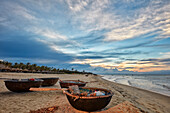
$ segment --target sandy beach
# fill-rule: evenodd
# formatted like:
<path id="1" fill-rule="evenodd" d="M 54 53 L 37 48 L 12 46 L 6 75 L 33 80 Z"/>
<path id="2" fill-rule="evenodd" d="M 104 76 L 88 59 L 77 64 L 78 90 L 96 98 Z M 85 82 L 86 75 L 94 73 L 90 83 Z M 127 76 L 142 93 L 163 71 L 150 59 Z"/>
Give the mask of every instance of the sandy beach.
<path id="1" fill-rule="evenodd" d="M 52 108 L 56 107 L 55 113 L 84 113 L 83 111 L 79 111 L 73 108 L 69 103 L 66 97 L 63 93 L 62 91 L 39 91 L 29 92 L 17 93 L 9 91 L 6 87 L 4 81 L 8 78 L 16 78 L 20 79 L 27 78 L 31 78 L 52 77 L 59 77 L 59 79 L 64 80 L 82 80 L 86 82 L 88 82 L 86 86 L 91 87 L 103 88 L 111 90 L 114 94 L 109 104 L 101 111 L 96 111 L 99 112 L 103 112 L 107 111 L 111 113 L 114 112 L 112 108 L 122 103 L 127 102 L 131 103 L 134 107 L 134 108 L 138 109 L 138 112 L 147 113 L 169 113 L 170 111 L 170 97 L 155 93 L 145 90 L 128 86 L 115 83 L 107 81 L 101 78 L 101 76 L 89 75 L 89 76 L 74 74 L 42 74 L 22 73 L 0 73 L 0 104 L 1 102 L 0 109 L 0 113 L 28 113 L 32 112 L 32 113 L 43 108 Z M 49 88 L 60 88 L 60 86 L 58 82 L 54 85 Z"/>

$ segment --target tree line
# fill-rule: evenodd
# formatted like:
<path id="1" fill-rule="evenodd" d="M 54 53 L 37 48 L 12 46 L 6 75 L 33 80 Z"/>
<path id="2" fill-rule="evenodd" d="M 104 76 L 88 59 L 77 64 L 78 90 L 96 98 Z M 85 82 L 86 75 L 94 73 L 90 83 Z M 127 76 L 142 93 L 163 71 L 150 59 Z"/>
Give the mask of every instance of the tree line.
<path id="1" fill-rule="evenodd" d="M 29 62 L 25 64 L 21 62 L 19 63 L 17 63 L 17 62 L 13 64 L 13 63 L 6 61 L 0 61 L 1 67 L 0 66 L 0 71 L 4 71 L 15 72 L 23 72 L 30 73 L 28 72 L 35 73 L 47 73 L 51 74 L 49 73 L 53 74 L 57 73 L 70 74 L 74 73 L 77 74 L 92 74 L 91 72 L 87 72 L 83 71 L 82 72 L 78 71 L 73 68 L 71 70 L 65 69 L 57 69 L 53 67 L 43 66 L 44 65 L 40 66 L 36 65 L 38 64 L 33 64 L 29 63 Z M 3 65 L 3 69 L 2 67 Z"/>

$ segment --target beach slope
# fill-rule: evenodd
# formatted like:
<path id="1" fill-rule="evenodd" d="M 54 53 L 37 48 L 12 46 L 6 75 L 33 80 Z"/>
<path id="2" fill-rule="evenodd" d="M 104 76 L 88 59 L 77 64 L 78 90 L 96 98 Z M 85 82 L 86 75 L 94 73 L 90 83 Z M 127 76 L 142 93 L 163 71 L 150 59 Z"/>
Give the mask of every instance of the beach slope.
<path id="1" fill-rule="evenodd" d="M 19 113 L 28 112 L 35 113 L 39 111 L 49 111 L 57 113 L 68 113 L 66 112 L 73 113 L 84 113 L 81 111 L 79 111 L 73 108 L 69 103 L 66 97 L 63 93 L 62 91 L 40 91 L 17 93 L 9 91 L 5 86 L 4 81 L 8 78 L 15 78 L 19 79 L 28 78 L 32 78 L 53 77 L 58 77 L 62 80 L 82 80 L 88 82 L 86 86 L 91 87 L 103 88 L 111 90 L 114 94 L 108 106 L 101 111 L 96 111 L 98 112 L 109 113 L 114 112 L 115 109 L 119 107 L 116 106 L 124 105 L 121 103 L 129 103 L 127 104 L 133 106 L 133 109 L 137 109 L 137 111 L 145 113 L 169 113 L 170 111 L 170 97 L 155 93 L 145 90 L 116 83 L 110 82 L 101 78 L 101 76 L 95 75 L 87 75 L 89 76 L 74 74 L 44 74 L 22 73 L 0 73 L 0 104 L 1 102 L 0 109 L 0 113 L 5 113 L 10 112 L 15 113 Z M 52 88 L 60 88 L 60 87 L 59 83 L 54 84 L 56 85 L 49 87 Z"/>

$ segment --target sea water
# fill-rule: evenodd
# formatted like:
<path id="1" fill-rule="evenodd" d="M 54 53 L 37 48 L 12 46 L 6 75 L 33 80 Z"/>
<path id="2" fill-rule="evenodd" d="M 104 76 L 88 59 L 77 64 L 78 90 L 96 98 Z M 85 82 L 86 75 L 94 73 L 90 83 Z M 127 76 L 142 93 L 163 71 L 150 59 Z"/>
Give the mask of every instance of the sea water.
<path id="1" fill-rule="evenodd" d="M 122 84 L 131 86 L 136 87 L 143 89 L 144 89 L 154 92 L 169 96 L 170 96 L 170 75 L 148 75 L 141 74 L 137 75 L 103 75 L 102 79 L 103 78 L 106 79 L 106 80 Z"/>

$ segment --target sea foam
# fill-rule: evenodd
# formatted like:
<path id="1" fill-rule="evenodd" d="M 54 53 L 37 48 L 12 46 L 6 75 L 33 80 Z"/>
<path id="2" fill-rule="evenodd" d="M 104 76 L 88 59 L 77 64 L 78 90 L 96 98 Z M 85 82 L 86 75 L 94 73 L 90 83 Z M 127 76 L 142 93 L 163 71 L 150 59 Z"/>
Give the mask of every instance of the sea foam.
<path id="1" fill-rule="evenodd" d="M 170 75 L 103 75 L 104 76 L 102 78 L 106 79 L 106 80 L 122 84 L 131 86 L 140 88 L 152 91 L 153 92 L 159 93 L 165 95 L 170 96 Z"/>

